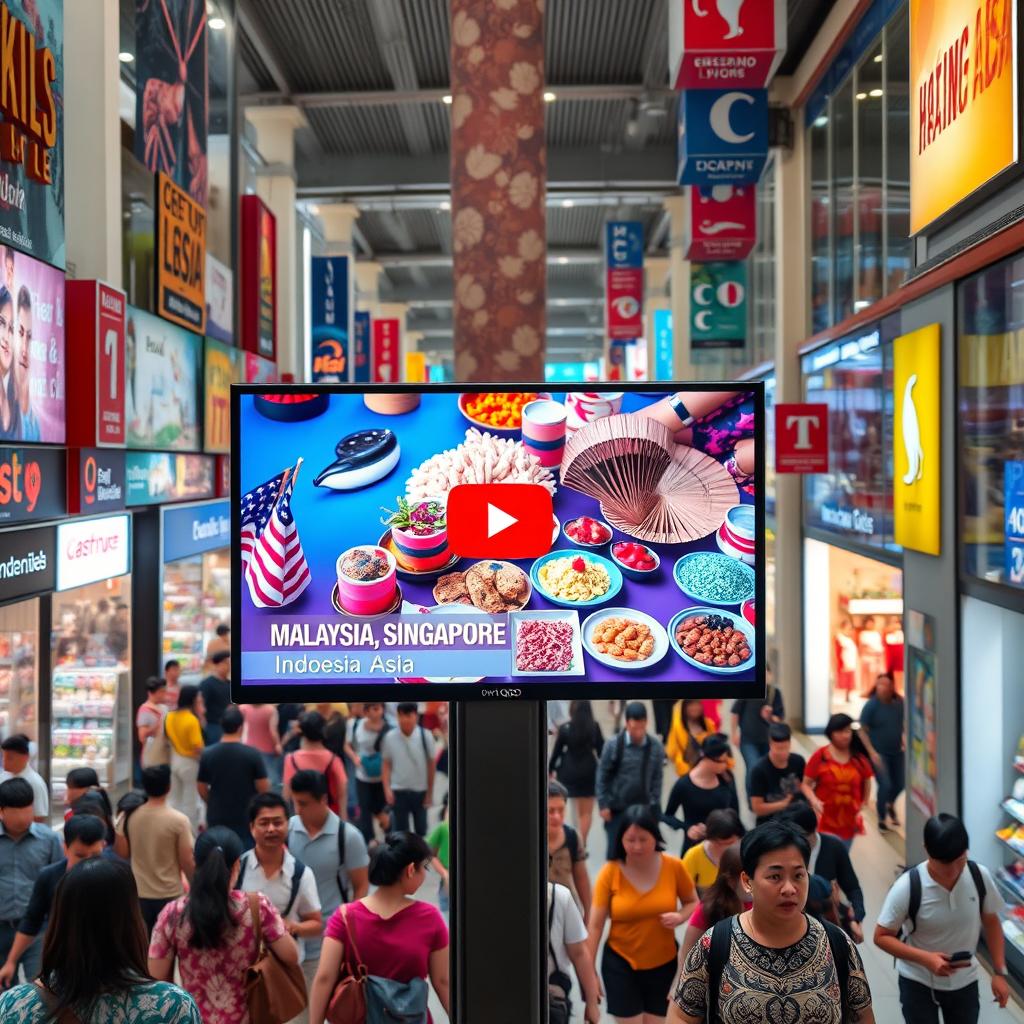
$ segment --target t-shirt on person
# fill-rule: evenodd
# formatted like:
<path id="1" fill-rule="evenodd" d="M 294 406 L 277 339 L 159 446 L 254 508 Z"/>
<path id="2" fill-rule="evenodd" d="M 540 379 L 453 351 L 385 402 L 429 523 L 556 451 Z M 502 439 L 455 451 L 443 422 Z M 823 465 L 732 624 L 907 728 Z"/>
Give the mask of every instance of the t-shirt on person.
<path id="1" fill-rule="evenodd" d="M 121 829 L 130 844 L 132 869 L 138 889 L 139 897 L 145 899 L 172 899 L 182 894 L 181 867 L 178 853 L 181 840 L 192 846 L 192 834 L 189 820 L 185 815 L 166 804 L 154 804 L 148 801 L 133 812 Z"/>
<path id="2" fill-rule="evenodd" d="M 211 1024 L 213 1017 L 202 1018 L 195 1002 L 189 994 L 173 984 L 162 982 L 142 981 L 126 992 L 103 994 L 98 997 L 93 1005 L 90 1020 L 101 1021 L 116 1021 L 126 1024 L 203 1024 Z M 21 1024 L 50 1024 L 53 1015 L 34 982 L 17 986 L 0 995 L 0 1021 L 17 1021 Z"/>
<path id="3" fill-rule="evenodd" d="M 224 712 L 230 704 L 230 683 L 226 680 L 222 680 L 217 676 L 211 675 L 206 677 L 198 684 L 206 707 L 206 720 L 208 724 L 220 725 Z"/>
<path id="4" fill-rule="evenodd" d="M 690 848 L 682 858 L 682 862 L 699 893 L 703 893 L 716 881 L 719 869 L 718 864 L 712 861 L 707 853 L 706 842 L 702 842 Z"/>
<path id="5" fill-rule="evenodd" d="M 417 726 L 409 736 L 405 735 L 400 728 L 390 730 L 382 743 L 382 755 L 391 765 L 390 786 L 392 790 L 425 792 L 427 787 L 427 764 L 433 761 L 436 751 L 433 737 L 422 726 Z"/>
<path id="6" fill-rule="evenodd" d="M 279 738 L 271 728 L 271 722 L 276 711 L 273 704 L 244 704 L 239 706 L 245 721 L 244 742 L 267 755 L 275 755 Z"/>
<path id="7" fill-rule="evenodd" d="M 329 750 L 304 750 L 300 749 L 286 755 L 284 761 L 283 781 L 287 786 L 296 772 L 302 770 L 312 770 L 323 774 L 328 782 L 328 801 L 332 810 L 336 812 L 340 810 L 339 801 L 340 795 L 345 787 L 347 776 L 342 759 Z"/>
<path id="8" fill-rule="evenodd" d="M 269 880 L 257 859 L 255 850 L 248 850 L 241 859 L 242 868 L 240 890 L 244 892 L 258 892 L 266 896 L 286 922 L 299 923 L 303 915 L 322 910 L 314 875 L 311 869 L 304 865 L 296 897 L 289 910 L 288 905 L 291 898 L 292 882 L 296 865 L 296 858 L 286 847 L 281 869 Z M 297 941 L 300 963 L 305 957 L 304 940 L 299 937 Z"/>
<path id="9" fill-rule="evenodd" d="M 858 818 L 862 802 L 863 783 L 874 775 L 868 758 L 858 754 L 851 756 L 847 762 L 838 762 L 830 756 L 827 745 L 815 751 L 807 763 L 804 777 L 816 781 L 815 794 L 825 807 L 819 821 L 819 830 L 836 836 L 844 840 L 850 840 L 857 834 L 859 826 Z"/>
<path id="10" fill-rule="evenodd" d="M 382 721 L 380 730 L 372 730 L 363 719 L 351 719 L 349 723 L 349 740 L 355 753 L 361 758 L 373 758 L 376 753 L 375 763 L 381 764 L 381 750 L 383 746 L 383 738 L 379 749 L 376 742 L 387 727 Z M 373 775 L 368 775 L 361 763 L 357 760 L 355 764 L 355 772 L 357 780 L 365 782 L 379 782 L 381 778 L 380 771 Z"/>
<path id="11" fill-rule="evenodd" d="M 194 757 L 196 748 L 203 748 L 203 739 L 201 727 L 198 717 L 189 709 L 179 709 L 167 713 L 165 720 L 165 730 L 169 741 L 174 751 L 184 757 Z"/>
<path id="12" fill-rule="evenodd" d="M 880 754 L 897 755 L 902 752 L 904 728 L 904 701 L 899 696 L 895 696 L 887 704 L 876 697 L 872 697 L 865 703 L 860 716 L 860 724 L 867 728 L 871 744 Z"/>
<path id="13" fill-rule="evenodd" d="M 5 771 L 0 771 L 0 783 L 11 778 L 20 778 L 28 782 L 32 788 L 34 797 L 33 811 L 36 818 L 49 818 L 49 794 L 47 786 L 41 775 L 28 764 L 22 771 L 16 774 Z"/>
<path id="14" fill-rule="evenodd" d="M 747 699 L 734 701 L 730 712 L 739 716 L 740 742 L 768 746 L 768 731 L 770 723 L 762 715 L 762 709 L 766 703 L 770 704 L 774 716 L 780 719 L 784 717 L 784 709 L 780 691 L 774 687 L 770 701 L 764 701 Z"/>
<path id="15" fill-rule="evenodd" d="M 550 920 L 549 937 L 550 945 L 548 957 L 549 961 L 549 976 L 554 967 L 572 977 L 572 967 L 565 945 L 583 942 L 587 937 L 587 930 L 580 911 L 567 887 L 552 882 L 549 886 L 549 908 Z M 552 950 L 554 954 L 554 964 L 550 963 Z"/>
<path id="16" fill-rule="evenodd" d="M 718 1018 L 721 1024 L 746 1024 L 770 1020 L 769 1007 L 785 1000 L 787 1021 L 821 1024 L 843 1024 L 841 1002 L 838 998 L 838 975 L 823 926 L 815 919 L 807 917 L 807 931 L 799 942 L 785 949 L 770 949 L 757 943 L 744 932 L 738 916 L 733 918 L 730 956 L 723 968 L 718 997 Z M 712 933 L 709 929 L 690 950 L 684 964 L 682 981 L 672 995 L 674 1002 L 687 1015 L 704 1019 L 708 1010 L 708 960 Z M 861 959 L 854 945 L 847 939 L 849 958 L 849 979 L 847 987 L 847 1005 L 850 1015 L 861 1012 L 871 1006 L 871 995 Z"/>
<path id="17" fill-rule="evenodd" d="M 779 802 L 791 793 L 795 796 L 801 792 L 800 788 L 803 780 L 806 763 L 801 755 L 791 753 L 785 768 L 779 769 L 766 756 L 755 763 L 750 772 L 747 785 L 749 797 L 757 796 L 769 803 Z M 772 815 L 760 815 L 757 819 L 758 826 L 770 819 Z"/>
<path id="18" fill-rule="evenodd" d="M 198 781 L 210 786 L 207 802 L 207 826 L 223 826 L 245 835 L 249 830 L 248 807 L 257 792 L 256 781 L 268 778 L 262 754 L 253 747 L 237 742 L 220 742 L 204 750 L 199 762 Z"/>

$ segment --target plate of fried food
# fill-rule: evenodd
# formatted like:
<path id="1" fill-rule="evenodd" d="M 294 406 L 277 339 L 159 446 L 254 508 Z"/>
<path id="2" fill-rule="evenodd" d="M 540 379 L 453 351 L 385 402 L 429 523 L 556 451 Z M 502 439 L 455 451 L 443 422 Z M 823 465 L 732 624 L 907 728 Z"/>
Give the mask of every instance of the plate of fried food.
<path id="1" fill-rule="evenodd" d="M 671 620 L 668 627 L 673 648 L 685 662 L 708 673 L 720 675 L 732 675 L 744 672 L 755 673 L 755 627 L 740 616 L 714 607 L 695 607 L 678 612 Z"/>
<path id="2" fill-rule="evenodd" d="M 582 624 L 582 640 L 584 648 L 594 659 L 613 669 L 627 671 L 643 670 L 660 662 L 668 652 L 670 644 L 666 630 L 658 621 L 648 614 L 629 608 L 610 608 L 591 614 Z"/>
<path id="3" fill-rule="evenodd" d="M 439 605 L 471 605 L 488 614 L 495 614 L 521 610 L 529 602 L 532 591 L 530 580 L 522 569 L 510 562 L 494 560 L 485 560 L 473 564 L 463 572 L 452 572 L 441 576 L 433 588 L 433 596 Z"/>

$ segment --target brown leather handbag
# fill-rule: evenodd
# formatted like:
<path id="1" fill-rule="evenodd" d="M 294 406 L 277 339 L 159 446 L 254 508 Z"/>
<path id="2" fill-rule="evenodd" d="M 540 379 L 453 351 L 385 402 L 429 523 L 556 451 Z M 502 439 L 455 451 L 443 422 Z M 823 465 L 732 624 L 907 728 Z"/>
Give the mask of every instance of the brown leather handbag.
<path id="1" fill-rule="evenodd" d="M 328 1024 L 365 1024 L 367 1015 L 366 988 L 368 973 L 366 966 L 362 963 L 355 945 L 347 914 L 348 908 L 347 904 L 340 907 L 341 917 L 346 931 L 345 952 L 341 975 L 337 983 L 328 1006 L 326 1018 Z"/>
<path id="2" fill-rule="evenodd" d="M 248 893 L 248 902 L 257 941 L 256 961 L 246 970 L 245 988 L 246 1000 L 251 1024 L 284 1024 L 300 1014 L 308 1003 L 305 979 L 301 964 L 288 965 L 282 962 L 264 940 L 260 916 L 259 897 L 257 893 Z"/>

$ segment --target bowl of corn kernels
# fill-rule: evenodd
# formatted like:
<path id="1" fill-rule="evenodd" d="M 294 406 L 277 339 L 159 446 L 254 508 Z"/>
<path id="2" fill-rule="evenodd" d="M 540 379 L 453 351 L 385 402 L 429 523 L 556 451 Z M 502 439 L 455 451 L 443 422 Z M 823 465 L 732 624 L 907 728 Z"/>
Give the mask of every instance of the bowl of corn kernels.
<path id="1" fill-rule="evenodd" d="M 458 401 L 459 409 L 465 419 L 478 429 L 502 436 L 512 436 L 521 432 L 523 419 L 522 411 L 525 405 L 538 399 L 550 399 L 551 395 L 546 393 L 495 392 L 461 393 Z"/>

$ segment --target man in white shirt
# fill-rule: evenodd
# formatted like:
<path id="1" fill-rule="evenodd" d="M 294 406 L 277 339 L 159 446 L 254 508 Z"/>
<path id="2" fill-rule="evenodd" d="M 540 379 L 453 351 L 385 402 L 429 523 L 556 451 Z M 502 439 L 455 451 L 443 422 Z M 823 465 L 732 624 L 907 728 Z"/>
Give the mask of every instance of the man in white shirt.
<path id="1" fill-rule="evenodd" d="M 876 946 L 897 959 L 901 1005 L 906 1024 L 937 1024 L 939 1008 L 946 1024 L 977 1024 L 980 1009 L 977 962 L 974 955 L 983 929 L 993 965 L 992 996 L 1004 1008 L 1011 994 L 1006 978 L 1005 944 L 999 914 L 1005 904 L 987 868 L 968 861 L 969 836 L 962 822 L 953 815 L 941 814 L 928 820 L 923 831 L 928 860 L 907 870 L 890 889 L 878 919 L 874 939 Z"/>
<path id="2" fill-rule="evenodd" d="M 599 985 L 593 961 L 587 951 L 587 930 L 582 917 L 569 889 L 562 884 L 548 883 L 548 966 L 549 1012 L 552 1020 L 559 1019 L 556 1009 L 556 1003 L 564 1005 L 564 1021 L 571 1019 L 571 1007 L 569 1003 L 570 979 L 570 963 L 575 970 L 585 1003 L 584 1020 L 587 1024 L 598 1024 L 601 1018 L 599 1003 Z"/>
<path id="3" fill-rule="evenodd" d="M 427 809 L 431 804 L 436 769 L 434 737 L 419 723 L 418 706 L 415 702 L 402 702 L 397 705 L 398 728 L 388 730 L 382 743 L 382 777 L 385 799 L 388 805 L 394 809 L 392 829 L 399 832 L 411 830 L 424 837 L 427 830 Z"/>
<path id="4" fill-rule="evenodd" d="M 305 957 L 304 938 L 320 937 L 322 926 L 321 907 L 314 875 L 311 869 L 297 860 L 287 848 L 288 810 L 286 803 L 279 794 L 268 792 L 253 797 L 249 811 L 250 826 L 255 846 L 241 857 L 237 888 L 244 892 L 261 892 L 271 901 L 283 918 L 288 931 L 298 942 L 300 963 Z"/>
<path id="5" fill-rule="evenodd" d="M 27 736 L 19 733 L 9 737 L 1 743 L 3 770 L 0 774 L 0 783 L 9 778 L 16 777 L 21 778 L 28 782 L 32 788 L 34 796 L 34 821 L 41 823 L 49 822 L 49 795 L 45 781 L 30 765 L 30 742 Z"/>

